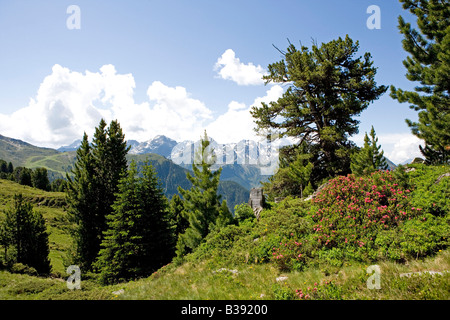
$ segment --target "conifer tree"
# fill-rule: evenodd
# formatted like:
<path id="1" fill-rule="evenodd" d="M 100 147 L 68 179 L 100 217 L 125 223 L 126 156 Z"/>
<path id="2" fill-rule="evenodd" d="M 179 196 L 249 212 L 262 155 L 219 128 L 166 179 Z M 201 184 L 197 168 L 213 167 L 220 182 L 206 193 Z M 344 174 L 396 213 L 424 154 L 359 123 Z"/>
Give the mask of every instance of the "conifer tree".
<path id="1" fill-rule="evenodd" d="M 43 190 L 48 191 L 50 190 L 50 183 L 48 177 L 48 173 L 46 168 L 37 168 L 32 171 L 32 173 L 31 178 L 33 187 Z"/>
<path id="2" fill-rule="evenodd" d="M 12 208 L 6 210 L 5 214 L 6 218 L 0 227 L 2 236 L 2 243 L 5 247 L 5 252 L 7 252 L 7 247 L 11 246 L 14 249 L 15 255 L 11 260 L 18 263 L 22 263 L 31 267 L 35 268 L 38 273 L 43 274 L 47 274 L 51 271 L 50 261 L 48 257 L 49 253 L 48 235 L 46 228 L 45 221 L 41 213 L 34 211 L 31 203 L 25 201 L 21 193 L 14 195 L 14 203 Z"/>
<path id="3" fill-rule="evenodd" d="M 74 260 L 85 270 L 90 270 L 99 252 L 103 234 L 107 227 L 106 218 L 112 211 L 112 205 L 116 198 L 120 176 L 126 172 L 127 166 L 126 155 L 129 149 L 126 144 L 125 137 L 117 121 L 112 121 L 108 129 L 105 122 L 102 118 L 95 131 L 91 147 L 89 144 L 87 135 L 85 134 L 81 145 L 77 152 L 77 161 L 72 172 L 75 178 L 71 179 L 67 174 L 68 182 L 68 201 L 71 207 L 70 211 L 73 220 L 76 224 L 75 237 L 76 250 Z"/>
<path id="4" fill-rule="evenodd" d="M 177 239 L 179 235 L 185 232 L 185 231 L 189 225 L 189 221 L 187 219 L 187 215 L 184 208 L 184 204 L 182 200 L 178 194 L 174 194 L 170 202 L 169 207 L 170 216 L 171 224 L 173 232 Z"/>
<path id="5" fill-rule="evenodd" d="M 351 167 L 352 173 L 358 176 L 368 174 L 377 170 L 387 170 L 388 166 L 386 161 L 384 157 L 384 151 L 380 151 L 381 146 L 377 146 L 378 139 L 376 136 L 374 128 L 372 126 L 370 134 L 370 140 L 366 131 L 364 139 L 364 146 L 357 152 L 352 156 L 352 160 Z"/>
<path id="6" fill-rule="evenodd" d="M 80 266 L 81 270 L 89 270 L 97 255 L 99 250 L 99 229 L 97 221 L 102 220 L 97 216 L 99 215 L 98 204 L 97 179 L 95 172 L 95 164 L 89 143 L 87 134 L 85 132 L 81 144 L 76 153 L 76 161 L 72 170 L 73 178 L 66 173 L 67 183 L 67 201 L 69 205 L 69 218 L 76 226 L 72 233 L 75 244 L 73 261 L 72 262 Z"/>
<path id="7" fill-rule="evenodd" d="M 184 205 L 189 222 L 189 226 L 183 234 L 178 238 L 177 249 L 177 255 L 181 256 L 197 247 L 210 231 L 215 228 L 216 223 L 222 226 L 228 222 L 232 216 L 227 207 L 220 204 L 221 196 L 217 194 L 218 185 L 222 168 L 212 172 L 211 166 L 215 163 L 215 155 L 210 146 L 210 141 L 205 131 L 199 147 L 195 154 L 194 162 L 192 166 L 194 175 L 193 176 L 188 172 L 186 175 L 192 186 L 190 190 L 185 190 L 180 187 L 178 189 L 184 200 Z"/>
<path id="8" fill-rule="evenodd" d="M 426 163 L 448 163 L 450 159 L 450 132 L 449 128 L 450 118 L 450 100 L 449 96 L 450 78 L 450 5 L 448 0 L 441 1 L 437 0 L 400 0 L 404 8 L 417 17 L 417 29 L 415 29 L 400 16 L 398 19 L 400 32 L 405 36 L 402 42 L 404 50 L 410 54 L 403 63 L 407 70 L 406 79 L 421 84 L 414 88 L 414 91 L 407 91 L 391 86 L 391 97 L 402 103 L 406 102 L 410 103 L 410 108 L 418 112 L 418 121 L 416 122 L 406 119 L 408 125 L 414 135 L 425 141 L 425 148 L 420 147 L 421 152 L 426 158 Z"/>
<path id="9" fill-rule="evenodd" d="M 289 45 L 286 52 L 279 51 L 283 54 L 283 60 L 268 65 L 269 73 L 262 78 L 267 82 L 284 83 L 289 85 L 281 98 L 269 104 L 263 103 L 259 106 L 253 106 L 251 113 L 257 126 L 256 131 L 264 131 L 278 134 L 282 137 L 288 136 L 298 138 L 297 148 L 306 144 L 312 156 L 310 160 L 313 164 L 310 181 L 316 187 L 323 179 L 337 175 L 350 173 L 350 154 L 354 144 L 347 139 L 358 132 L 358 122 L 355 117 L 368 107 L 371 102 L 377 99 L 388 89 L 384 86 L 377 86 L 375 79 L 376 69 L 373 65 L 370 53 L 365 53 L 363 57 L 354 57 L 360 45 L 347 35 L 344 39 L 340 38 L 320 45 L 313 44 L 311 50 L 303 45 L 299 50 L 293 44 Z"/>
<path id="10" fill-rule="evenodd" d="M 113 213 L 107 216 L 108 229 L 104 233 L 104 237 L 96 266 L 101 272 L 101 282 L 106 283 L 112 283 L 147 276 L 164 264 L 169 262 L 173 255 L 174 241 L 169 222 L 167 201 L 160 187 L 154 170 L 151 165 L 147 164 L 143 166 L 143 178 L 138 178 L 136 164 L 133 160 L 128 171 L 119 181 L 117 198 L 113 205 Z"/>

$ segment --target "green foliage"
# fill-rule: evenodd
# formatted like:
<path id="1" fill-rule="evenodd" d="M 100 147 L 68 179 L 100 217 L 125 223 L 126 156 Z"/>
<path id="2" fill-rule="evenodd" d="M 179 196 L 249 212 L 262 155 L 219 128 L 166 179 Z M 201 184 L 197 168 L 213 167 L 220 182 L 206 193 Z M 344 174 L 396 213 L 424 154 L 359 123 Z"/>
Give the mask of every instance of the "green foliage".
<path id="1" fill-rule="evenodd" d="M 222 227 L 231 222 L 233 217 L 225 204 L 220 202 L 221 196 L 217 194 L 218 186 L 221 172 L 221 168 L 213 172 L 211 168 L 215 163 L 215 156 L 210 146 L 210 141 L 205 131 L 204 136 L 201 140 L 201 144 L 195 154 L 194 163 L 192 164 L 193 176 L 187 171 L 186 176 L 192 185 L 191 190 L 186 190 L 179 187 L 178 189 L 184 199 L 184 205 L 189 225 L 183 234 L 180 235 L 177 245 L 177 255 L 180 257 L 191 250 L 195 249 L 208 234 L 213 229 Z"/>
<path id="2" fill-rule="evenodd" d="M 424 257 L 435 253 L 442 249 L 447 248 L 450 244 L 450 226 L 444 218 L 434 216 L 430 214 L 425 214 L 423 217 L 414 219 L 410 221 L 405 222 L 400 231 L 400 248 L 405 254 L 414 257 Z"/>
<path id="3" fill-rule="evenodd" d="M 351 167 L 352 173 L 358 176 L 369 174 L 378 170 L 387 170 L 388 166 L 385 159 L 383 155 L 384 151 L 380 151 L 381 146 L 377 146 L 378 137 L 376 139 L 374 127 L 372 126 L 370 134 L 370 141 L 366 132 L 364 139 L 364 146 L 356 153 L 352 157 Z"/>
<path id="4" fill-rule="evenodd" d="M 400 33 L 404 35 L 402 42 L 404 50 L 409 54 L 403 63 L 407 70 L 406 76 L 408 80 L 421 84 L 415 87 L 413 91 L 405 91 L 391 86 L 391 97 L 402 103 L 406 102 L 410 103 L 410 108 L 418 112 L 418 121 L 414 122 L 408 119 L 406 121 L 413 134 L 419 138 L 425 140 L 425 148 L 419 147 L 426 158 L 427 163 L 432 164 L 448 163 L 450 159 L 450 134 L 448 128 L 450 122 L 449 101 L 450 39 L 450 9 L 447 1 L 425 0 L 421 1 L 409 0 L 400 0 L 404 8 L 417 17 L 418 30 L 415 29 L 400 16 L 398 20 Z"/>
<path id="5" fill-rule="evenodd" d="M 250 223 L 255 221 L 256 217 L 252 209 L 248 204 L 244 203 L 235 206 L 234 213 L 234 217 L 238 224 L 242 224 L 246 222 Z"/>
<path id="6" fill-rule="evenodd" d="M 446 176 L 444 175 L 450 173 L 450 166 L 446 165 L 434 166 L 429 166 L 421 164 L 415 164 L 409 166 L 415 170 L 411 171 L 407 174 L 410 184 L 414 186 L 414 189 L 412 193 L 411 205 L 417 208 L 421 208 L 426 212 L 438 216 L 445 217 L 450 211 L 450 176 Z M 437 180 L 441 177 L 439 181 Z"/>
<path id="7" fill-rule="evenodd" d="M 105 283 L 113 283 L 148 276 L 172 258 L 174 240 L 169 220 L 167 200 L 160 189 L 155 173 L 151 165 L 144 166 L 143 178 L 137 178 L 136 164 L 132 161 L 128 172 L 119 182 L 117 198 L 112 207 L 114 212 L 107 216 L 108 229 L 104 233 L 104 237 L 96 266 L 100 271 L 100 282 Z"/>
<path id="8" fill-rule="evenodd" d="M 127 162 L 126 155 L 129 149 L 126 144 L 125 137 L 117 121 L 112 121 L 107 129 L 105 120 L 101 119 L 99 125 L 95 130 L 92 146 L 89 145 L 88 138 L 85 133 L 81 145 L 77 151 L 76 162 L 72 171 L 73 178 L 67 172 L 66 177 L 68 181 L 67 196 L 71 221 L 75 224 L 74 234 L 75 244 L 75 255 L 73 263 L 77 264 L 85 271 L 91 270 L 93 264 L 99 252 L 103 234 L 107 227 L 105 218 L 112 213 L 112 206 L 115 200 L 118 189 L 118 181 L 127 168 Z"/>
<path id="9" fill-rule="evenodd" d="M 253 107 L 251 113 L 255 120 L 258 130 L 274 131 L 281 136 L 289 136 L 301 139 L 297 147 L 305 148 L 302 153 L 311 155 L 311 161 L 313 165 L 310 180 L 314 187 L 322 179 L 340 174 L 346 174 L 350 172 L 350 153 L 354 145 L 347 138 L 358 132 L 358 121 L 353 118 L 360 114 L 373 101 L 386 91 L 386 86 L 377 86 L 374 80 L 376 69 L 373 65 L 370 53 L 365 53 L 363 57 L 353 58 L 360 46 L 347 35 L 344 39 L 340 38 L 320 45 L 313 44 L 311 50 L 304 46 L 298 49 L 291 43 L 286 52 L 282 52 L 284 59 L 268 66 L 269 74 L 263 77 L 266 82 L 289 83 L 289 87 L 278 101 Z"/>
<path id="10" fill-rule="evenodd" d="M 48 177 L 47 169 L 45 168 L 38 168 L 34 169 L 31 176 L 32 182 L 33 187 L 43 190 L 48 191 L 50 191 L 50 183 Z"/>
<path id="11" fill-rule="evenodd" d="M 273 248 L 272 260 L 277 266 L 280 271 L 288 271 L 293 270 L 302 271 L 306 264 L 305 261 L 305 252 L 302 247 L 302 242 L 297 242 L 295 239 L 291 238 L 281 242 Z"/>
<path id="12" fill-rule="evenodd" d="M 303 300 L 342 300 L 343 289 L 333 281 L 324 280 L 320 283 L 315 282 L 313 286 L 306 289 L 297 289 L 296 292 L 298 299 Z"/>
<path id="13" fill-rule="evenodd" d="M 41 213 L 33 211 L 32 205 L 24 200 L 22 194 L 18 194 L 14 196 L 14 203 L 12 207 L 5 212 L 5 220 L 0 222 L 0 244 L 5 248 L 5 260 L 9 263 L 20 263 L 33 268 L 40 274 L 47 274 L 51 271 L 50 261 L 48 257 L 49 251 L 48 235 L 44 219 Z M 10 250 L 10 254 L 8 256 L 8 250 Z"/>

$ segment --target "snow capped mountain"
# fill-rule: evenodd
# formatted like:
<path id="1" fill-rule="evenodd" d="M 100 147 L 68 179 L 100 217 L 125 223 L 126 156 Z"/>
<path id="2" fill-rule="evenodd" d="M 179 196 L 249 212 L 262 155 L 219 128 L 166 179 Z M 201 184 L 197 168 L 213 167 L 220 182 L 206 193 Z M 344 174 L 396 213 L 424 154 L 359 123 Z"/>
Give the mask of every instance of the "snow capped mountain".
<path id="1" fill-rule="evenodd" d="M 231 165 L 235 164 L 242 165 L 249 165 L 261 168 L 261 175 L 272 175 L 278 164 L 278 151 L 281 145 L 279 141 L 276 143 L 270 143 L 262 141 L 244 140 L 234 143 L 221 144 L 210 137 L 211 142 L 210 146 L 214 151 L 216 158 L 216 165 L 212 167 L 214 169 L 224 165 Z M 131 147 L 129 153 L 135 155 L 140 154 L 153 153 L 161 155 L 173 161 L 174 163 L 190 169 L 195 159 L 195 153 L 198 149 L 200 144 L 200 140 L 194 142 L 189 140 L 178 142 L 163 135 L 159 135 L 145 142 L 139 142 L 135 140 L 128 140 L 127 145 Z M 63 152 L 76 150 L 80 146 L 81 140 L 77 140 L 67 146 L 60 147 L 58 151 Z M 283 145 L 287 144 L 284 141 Z"/>
<path id="2" fill-rule="evenodd" d="M 167 137 L 163 135 L 159 135 L 151 139 L 140 143 L 136 141 L 137 143 L 132 145 L 132 147 L 129 152 L 131 154 L 136 154 L 155 153 L 163 156 L 169 158 L 173 148 L 177 145 L 176 141 Z"/>
<path id="3" fill-rule="evenodd" d="M 57 151 L 64 152 L 70 151 L 74 151 L 78 149 L 81 144 L 81 140 L 79 139 L 77 140 L 76 140 L 69 145 L 65 146 L 61 146 L 61 147 L 57 149 Z"/>

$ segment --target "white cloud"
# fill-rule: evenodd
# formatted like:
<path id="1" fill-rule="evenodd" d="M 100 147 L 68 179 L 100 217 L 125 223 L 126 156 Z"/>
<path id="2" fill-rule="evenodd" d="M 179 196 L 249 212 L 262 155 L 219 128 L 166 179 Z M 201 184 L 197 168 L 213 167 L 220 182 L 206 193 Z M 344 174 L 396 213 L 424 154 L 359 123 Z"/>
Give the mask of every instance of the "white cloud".
<path id="1" fill-rule="evenodd" d="M 201 101 L 191 98 L 185 88 L 181 87 L 171 88 L 157 81 L 150 85 L 147 92 L 149 100 L 139 104 L 134 101 L 133 95 L 135 87 L 135 82 L 132 74 L 117 74 L 114 65 L 105 65 L 101 67 L 99 72 L 74 72 L 57 64 L 53 66 L 51 74 L 45 77 L 38 90 L 35 98 L 31 99 L 27 106 L 9 115 L 0 114 L 0 131 L 2 135 L 18 138 L 39 146 L 56 147 L 70 143 L 82 137 L 85 130 L 92 139 L 93 132 L 102 117 L 109 123 L 112 119 L 118 119 L 128 139 L 135 139 L 141 141 L 147 140 L 158 134 L 165 134 L 171 138 L 183 140 L 199 137 L 202 132 L 203 122 L 211 118 L 211 111 Z"/>
<path id="2" fill-rule="evenodd" d="M 258 140 L 259 138 L 254 130 L 255 126 L 254 120 L 250 113 L 251 107 L 254 106 L 260 106 L 261 102 L 269 103 L 276 100 L 283 95 L 283 88 L 278 85 L 274 85 L 267 91 L 265 96 L 256 98 L 249 108 L 245 104 L 234 101 L 229 103 L 227 112 L 221 115 L 206 127 L 208 135 L 212 137 L 217 141 L 221 143 L 225 143 L 238 142 L 243 139 L 249 139 Z"/>
<path id="3" fill-rule="evenodd" d="M 393 133 L 389 134 L 377 134 L 378 140 L 378 144 L 384 152 L 384 155 L 390 160 L 396 164 L 399 164 L 407 160 L 412 159 L 416 157 L 423 157 L 419 149 L 419 145 L 424 145 L 423 140 L 418 139 L 417 137 L 410 133 Z M 361 133 L 351 138 L 360 148 L 363 144 L 364 136 L 365 135 Z"/>
<path id="4" fill-rule="evenodd" d="M 214 68 L 222 79 L 235 81 L 239 85 L 257 85 L 264 84 L 262 77 L 266 72 L 260 65 L 256 66 L 251 63 L 245 64 L 241 62 L 239 58 L 236 58 L 235 53 L 232 49 L 227 49 L 217 61 Z"/>
<path id="5" fill-rule="evenodd" d="M 231 101 L 226 112 L 213 119 L 211 110 L 201 101 L 192 97 L 186 88 L 180 86 L 170 87 L 159 81 L 154 81 L 147 89 L 148 100 L 138 103 L 134 100 L 135 81 L 132 74 L 119 74 L 113 65 L 104 65 L 97 71 L 76 72 L 56 64 L 49 75 L 44 78 L 36 94 L 25 107 L 9 115 L 0 113 L 0 134 L 26 141 L 35 145 L 55 148 L 72 143 L 75 140 L 80 139 L 85 131 L 91 139 L 101 117 L 108 123 L 115 118 L 119 121 L 127 139 L 145 141 L 157 135 L 163 134 L 178 141 L 189 140 L 197 140 L 203 133 L 204 128 L 217 141 L 225 143 L 256 138 L 256 134 L 253 130 L 255 125 L 249 111 L 253 105 L 276 100 L 283 94 L 283 88 L 278 85 L 271 86 L 266 92 L 265 96 L 256 98 L 251 106 L 237 101 Z"/>

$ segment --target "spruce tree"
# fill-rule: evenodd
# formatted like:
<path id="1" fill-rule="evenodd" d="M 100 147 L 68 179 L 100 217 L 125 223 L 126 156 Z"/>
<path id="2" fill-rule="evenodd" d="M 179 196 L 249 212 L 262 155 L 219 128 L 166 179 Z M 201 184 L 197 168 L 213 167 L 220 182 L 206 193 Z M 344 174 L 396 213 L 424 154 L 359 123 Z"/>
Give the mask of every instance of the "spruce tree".
<path id="1" fill-rule="evenodd" d="M 75 235 L 76 249 L 74 261 L 85 270 L 90 270 L 99 252 L 104 232 L 107 227 L 106 218 L 112 211 L 112 205 L 116 198 L 120 176 L 126 172 L 127 166 L 126 155 L 129 149 L 126 144 L 125 137 L 117 121 L 112 121 L 107 129 L 105 120 L 101 119 L 99 126 L 95 128 L 92 146 L 89 145 L 87 135 L 85 134 L 81 145 L 77 152 L 77 160 L 72 171 L 75 178 L 71 179 L 67 174 L 68 182 L 68 201 L 71 207 L 70 211 L 76 226 Z"/>
<path id="2" fill-rule="evenodd" d="M 184 204 L 182 200 L 178 194 L 174 194 L 169 204 L 169 209 L 171 225 L 175 236 L 177 239 L 180 234 L 184 233 L 188 226 L 189 226 L 189 222 L 187 218 L 187 215 L 184 208 Z"/>
<path id="3" fill-rule="evenodd" d="M 192 168 L 194 175 L 190 175 L 189 171 L 186 175 L 187 179 L 192 183 L 191 189 L 185 190 L 180 187 L 178 189 L 184 200 L 184 205 L 189 223 L 189 227 L 185 231 L 178 239 L 177 248 L 177 254 L 179 257 L 196 248 L 211 230 L 215 228 L 216 223 L 223 225 L 230 221 L 231 213 L 224 208 L 220 202 L 221 196 L 217 194 L 218 185 L 222 168 L 212 172 L 211 166 L 215 163 L 215 155 L 210 145 L 210 141 L 205 130 L 204 137 L 201 139 L 199 148 L 196 151 Z"/>
<path id="4" fill-rule="evenodd" d="M 174 242 L 169 223 L 167 200 L 162 192 L 154 170 L 151 165 L 147 164 L 143 166 L 143 177 L 139 179 L 135 161 L 131 161 L 129 171 L 119 180 L 117 198 L 112 207 L 113 211 L 107 218 L 108 229 L 104 233 L 104 237 L 96 266 L 101 272 L 101 282 L 106 283 L 113 283 L 148 276 L 164 264 L 169 262 L 173 255 Z"/>
<path id="5" fill-rule="evenodd" d="M 48 191 L 50 191 L 50 183 L 48 177 L 48 173 L 46 168 L 37 168 L 32 171 L 32 173 L 31 178 L 33 187 L 43 190 Z"/>
<path id="6" fill-rule="evenodd" d="M 378 170 L 387 170 L 388 166 L 386 161 L 384 157 L 384 151 L 380 151 L 381 146 L 377 146 L 378 139 L 376 136 L 374 128 L 372 126 L 370 134 L 370 140 L 366 131 L 364 139 L 364 146 L 357 152 L 352 156 L 351 169 L 353 174 L 359 176 L 371 173 Z"/>
<path id="7" fill-rule="evenodd" d="M 95 164 L 89 143 L 87 134 L 85 132 L 81 144 L 76 153 L 76 161 L 72 170 L 73 177 L 66 173 L 67 185 L 67 200 L 69 207 L 69 215 L 70 221 L 74 223 L 75 227 L 72 231 L 72 235 L 75 243 L 72 262 L 80 266 L 81 270 L 89 270 L 97 255 L 99 250 L 99 232 L 98 223 L 99 219 L 97 183 L 97 178 L 95 172 Z"/>
<path id="8" fill-rule="evenodd" d="M 414 88 L 414 91 L 407 91 L 391 86 L 391 97 L 402 103 L 409 102 L 410 108 L 418 112 L 418 122 L 405 119 L 414 135 L 425 141 L 425 148 L 420 147 L 421 152 L 426 158 L 426 163 L 448 163 L 450 159 L 450 132 L 449 128 L 450 118 L 450 100 L 449 96 L 450 80 L 450 7 L 449 1 L 429 0 L 400 0 L 404 8 L 417 17 L 417 29 L 415 29 L 400 16 L 398 20 L 400 33 L 404 35 L 402 42 L 404 50 L 410 54 L 403 63 L 407 70 L 406 76 L 408 80 L 421 84 Z"/>
<path id="9" fill-rule="evenodd" d="M 45 221 L 41 213 L 34 211 L 31 203 L 25 201 L 22 194 L 14 194 L 14 205 L 9 209 L 5 211 L 5 219 L 0 227 L 2 236 L 2 243 L 5 247 L 5 255 L 7 251 L 7 248 L 11 246 L 14 250 L 15 255 L 10 260 L 27 265 L 36 269 L 39 274 L 48 274 L 51 269 L 50 261 L 48 257 L 49 251 L 48 235 L 46 228 Z"/>

